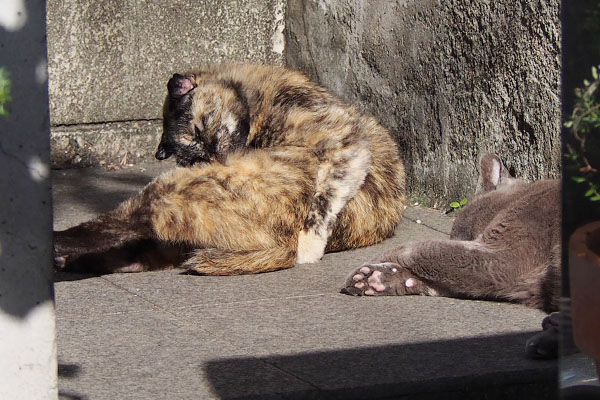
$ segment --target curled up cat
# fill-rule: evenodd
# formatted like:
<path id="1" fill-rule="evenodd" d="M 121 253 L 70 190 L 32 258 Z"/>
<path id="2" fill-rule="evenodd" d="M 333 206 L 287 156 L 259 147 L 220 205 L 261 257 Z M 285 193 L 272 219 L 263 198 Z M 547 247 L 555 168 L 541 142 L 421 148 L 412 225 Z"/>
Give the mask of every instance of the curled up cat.
<path id="1" fill-rule="evenodd" d="M 63 270 L 100 273 L 133 272 L 180 267 L 199 274 L 226 275 L 265 272 L 291 267 L 297 263 L 317 262 L 326 251 L 336 251 L 374 244 L 392 235 L 402 216 L 406 192 L 404 167 L 394 139 L 376 120 L 361 113 L 310 81 L 301 73 L 278 67 L 247 65 L 222 65 L 173 75 L 167 85 L 168 92 L 163 109 L 163 134 L 155 157 L 160 160 L 174 156 L 180 167 L 159 176 L 140 192 L 111 211 L 83 224 L 55 233 L 55 256 L 57 267 Z"/>
<path id="2" fill-rule="evenodd" d="M 549 312 L 557 311 L 561 292 L 561 192 L 559 180 L 543 180 L 530 183 L 513 178 L 497 156 L 485 155 L 480 162 L 480 180 L 483 192 L 468 203 L 455 219 L 448 240 L 431 240 L 410 242 L 381 254 L 374 262 L 365 264 L 355 269 L 347 278 L 342 292 L 351 295 L 382 296 L 397 295 L 424 295 L 514 302 Z M 556 317 L 544 321 L 544 328 L 553 329 L 557 326 Z M 527 351 L 546 351 L 532 348 Z"/>

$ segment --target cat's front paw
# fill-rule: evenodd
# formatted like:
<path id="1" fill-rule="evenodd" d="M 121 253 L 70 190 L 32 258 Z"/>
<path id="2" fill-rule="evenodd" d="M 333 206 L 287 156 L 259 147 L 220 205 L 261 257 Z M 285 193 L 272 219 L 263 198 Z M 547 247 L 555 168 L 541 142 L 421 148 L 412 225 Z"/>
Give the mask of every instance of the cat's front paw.
<path id="1" fill-rule="evenodd" d="M 311 231 L 304 231 L 304 230 L 299 233 L 298 239 L 297 256 L 296 263 L 300 264 L 309 263 L 314 263 L 320 260 L 324 254 L 325 248 L 327 243 L 327 239 L 321 237 L 317 234 Z"/>
<path id="2" fill-rule="evenodd" d="M 395 295 L 426 294 L 432 295 L 434 294 L 425 284 L 406 269 L 394 263 L 380 263 L 376 264 L 366 264 L 360 267 L 351 274 L 347 279 L 345 285 L 341 290 L 342 293 L 358 296 L 364 295 L 369 296 Z"/>

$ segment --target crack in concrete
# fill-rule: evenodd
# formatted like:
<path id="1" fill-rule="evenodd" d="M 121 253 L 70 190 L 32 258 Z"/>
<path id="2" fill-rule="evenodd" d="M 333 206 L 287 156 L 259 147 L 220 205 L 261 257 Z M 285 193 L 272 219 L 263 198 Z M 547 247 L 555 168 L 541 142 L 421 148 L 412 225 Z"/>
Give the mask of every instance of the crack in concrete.
<path id="1" fill-rule="evenodd" d="M 18 163 L 28 170 L 32 169 L 27 165 L 27 163 L 25 161 L 13 154 L 5 150 L 1 142 L 0 143 L 0 153 L 1 153 L 9 158 L 16 160 Z"/>
<path id="2" fill-rule="evenodd" d="M 50 128 L 74 127 L 75 126 L 79 127 L 90 126 L 98 126 L 102 125 L 111 124 L 128 123 L 149 122 L 153 123 L 162 122 L 162 118 L 157 118 L 153 119 L 139 119 L 119 120 L 96 122 L 85 122 L 58 124 L 52 124 Z"/>

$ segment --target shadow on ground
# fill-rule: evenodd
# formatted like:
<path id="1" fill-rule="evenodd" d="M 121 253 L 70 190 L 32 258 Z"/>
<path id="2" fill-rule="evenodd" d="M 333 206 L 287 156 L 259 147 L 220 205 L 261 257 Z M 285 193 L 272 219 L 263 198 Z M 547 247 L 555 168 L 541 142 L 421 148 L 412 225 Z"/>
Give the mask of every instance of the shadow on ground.
<path id="1" fill-rule="evenodd" d="M 532 332 L 516 334 L 414 344 L 359 348 L 345 351 L 322 352 L 288 356 L 274 356 L 250 358 L 234 358 L 207 362 L 203 368 L 208 380 L 220 399 L 418 399 L 519 399 L 538 398 L 551 399 L 558 398 L 556 361 L 531 361 L 531 369 L 515 368 L 515 363 L 522 364 L 525 357 L 523 345 Z M 288 374 L 290 379 L 295 379 L 305 382 L 309 388 L 294 391 L 284 373 L 278 377 L 263 374 L 265 363 Z"/>
<path id="2" fill-rule="evenodd" d="M 65 193 L 61 193 L 62 197 L 66 196 L 67 199 L 80 205 L 86 208 L 91 212 L 98 214 L 109 211 L 121 202 L 125 200 L 135 193 L 136 189 L 147 184 L 151 179 L 145 174 L 128 172 L 127 174 L 111 175 L 109 177 L 103 176 L 104 186 L 98 186 L 96 182 L 97 177 L 93 170 L 89 171 L 81 170 L 74 170 L 70 171 L 68 176 L 62 175 L 62 171 L 58 170 L 53 172 L 55 186 L 67 186 L 69 191 Z M 63 184 L 68 180 L 68 186 Z M 112 200 L 107 203 L 107 199 Z"/>
<path id="3" fill-rule="evenodd" d="M 101 276 L 97 274 L 74 273 L 58 271 L 55 271 L 54 276 L 54 282 L 62 282 L 77 281 L 87 279 L 95 278 Z"/>
<path id="4" fill-rule="evenodd" d="M 58 363 L 58 375 L 60 379 L 73 379 L 80 375 L 82 369 L 78 364 L 72 364 Z M 59 400 L 83 400 L 88 398 L 76 393 L 61 391 L 59 391 Z"/>
<path id="5" fill-rule="evenodd" d="M 52 173 L 54 210 L 61 210 L 69 206 L 72 212 L 79 212 L 85 214 L 84 219 L 76 222 L 82 222 L 89 217 L 109 211 L 114 208 L 120 203 L 135 194 L 154 178 L 162 173 L 175 167 L 173 162 L 168 161 L 164 162 L 152 162 L 113 171 L 108 171 L 99 167 L 93 168 L 71 169 L 67 170 L 55 169 Z"/>

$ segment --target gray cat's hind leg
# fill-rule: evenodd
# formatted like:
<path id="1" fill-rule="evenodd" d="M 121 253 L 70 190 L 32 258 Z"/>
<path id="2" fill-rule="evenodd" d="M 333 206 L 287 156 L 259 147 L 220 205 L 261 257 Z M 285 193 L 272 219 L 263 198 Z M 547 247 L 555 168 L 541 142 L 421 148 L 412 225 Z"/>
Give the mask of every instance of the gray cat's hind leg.
<path id="1" fill-rule="evenodd" d="M 394 263 L 379 263 L 375 264 L 365 264 L 360 267 L 351 273 L 341 291 L 343 293 L 358 296 L 364 295 L 369 296 L 381 296 L 386 295 L 390 296 L 405 295 L 436 295 L 436 291 L 430 288 L 408 270 Z"/>
<path id="2" fill-rule="evenodd" d="M 422 283 L 435 290 L 436 295 L 450 297 L 500 301 L 510 301 L 546 311 L 554 311 L 551 307 L 547 307 L 546 293 L 539 283 L 544 274 L 547 274 L 543 258 L 535 253 L 527 253 L 526 248 L 505 248 L 493 249 L 477 241 L 439 240 L 411 242 L 383 253 L 376 262 L 384 264 L 396 264 L 402 268 L 402 274 L 406 270 Z"/>

